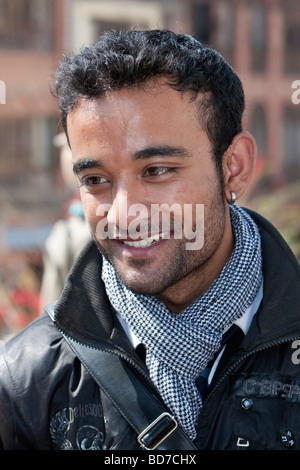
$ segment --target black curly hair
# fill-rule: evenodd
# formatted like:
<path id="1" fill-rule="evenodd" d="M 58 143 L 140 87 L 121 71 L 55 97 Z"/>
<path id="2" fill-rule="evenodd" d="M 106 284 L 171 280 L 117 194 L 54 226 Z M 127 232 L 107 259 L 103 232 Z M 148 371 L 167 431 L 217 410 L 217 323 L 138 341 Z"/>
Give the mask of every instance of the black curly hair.
<path id="1" fill-rule="evenodd" d="M 81 52 L 73 56 L 64 56 L 56 73 L 55 93 L 58 98 L 63 128 L 67 134 L 67 116 L 76 106 L 80 99 L 91 99 L 100 97 L 115 90 L 127 87 L 140 86 L 156 76 L 165 76 L 169 85 L 180 92 L 192 91 L 194 98 L 199 97 L 199 119 L 206 130 L 212 146 L 217 168 L 222 176 L 222 156 L 231 143 L 234 136 L 242 130 L 242 117 L 245 105 L 243 88 L 240 80 L 231 67 L 219 53 L 212 48 L 204 46 L 190 35 L 184 34 L 176 34 L 167 30 L 131 30 L 127 31 L 108 31 L 92 46 L 83 48 Z"/>

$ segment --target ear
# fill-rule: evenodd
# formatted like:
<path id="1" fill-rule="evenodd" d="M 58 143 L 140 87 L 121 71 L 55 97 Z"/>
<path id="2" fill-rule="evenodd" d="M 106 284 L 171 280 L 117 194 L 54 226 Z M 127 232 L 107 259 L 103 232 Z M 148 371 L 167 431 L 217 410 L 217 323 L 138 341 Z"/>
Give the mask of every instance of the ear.
<path id="1" fill-rule="evenodd" d="M 254 137 L 248 132 L 243 131 L 235 136 L 231 144 L 225 153 L 223 159 L 224 189 L 225 197 L 228 202 L 231 200 L 231 192 L 235 192 L 237 200 L 243 195 L 250 183 L 255 167 L 257 151 L 256 143 Z"/>

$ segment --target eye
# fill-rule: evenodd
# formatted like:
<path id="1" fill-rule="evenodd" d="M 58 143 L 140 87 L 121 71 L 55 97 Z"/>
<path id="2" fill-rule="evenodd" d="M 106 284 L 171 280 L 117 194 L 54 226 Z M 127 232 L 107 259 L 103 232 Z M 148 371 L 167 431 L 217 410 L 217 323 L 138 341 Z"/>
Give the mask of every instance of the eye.
<path id="1" fill-rule="evenodd" d="M 83 178 L 80 184 L 80 186 L 86 186 L 91 187 L 103 184 L 107 182 L 109 182 L 109 180 L 104 177 L 100 176 L 89 176 Z"/>
<path id="2" fill-rule="evenodd" d="M 145 171 L 144 176 L 148 176 L 152 177 L 164 175 L 164 174 L 176 172 L 176 169 L 172 167 L 150 167 Z"/>

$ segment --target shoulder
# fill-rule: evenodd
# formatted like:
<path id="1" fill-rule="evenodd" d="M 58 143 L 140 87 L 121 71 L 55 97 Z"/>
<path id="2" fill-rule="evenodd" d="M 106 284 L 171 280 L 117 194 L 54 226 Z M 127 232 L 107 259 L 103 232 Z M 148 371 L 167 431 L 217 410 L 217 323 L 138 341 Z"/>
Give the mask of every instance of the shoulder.
<path id="1" fill-rule="evenodd" d="M 44 313 L 31 323 L 18 334 L 5 343 L 1 353 L 4 354 L 9 356 L 20 357 L 28 354 L 32 355 L 34 350 L 36 356 L 39 352 L 43 352 L 46 345 L 51 346 L 52 341 L 57 341 L 61 336 L 53 323 L 49 317 L 49 316 Z"/>
<path id="2" fill-rule="evenodd" d="M 68 391 L 70 382 L 74 381 L 74 368 L 75 357 L 48 316 L 43 314 L 18 335 L 9 341 L 1 348 L 0 355 L 0 448 L 11 449 L 50 449 L 52 445 L 49 432 L 49 421 L 59 408 L 64 408 L 68 398 Z"/>
<path id="3" fill-rule="evenodd" d="M 283 237 L 275 227 L 265 218 L 261 215 L 249 209 L 243 208 L 252 218 L 258 226 L 262 241 L 263 257 L 277 266 L 282 264 L 283 260 L 289 271 L 297 275 L 298 279 L 300 279 L 300 267 L 299 263 L 291 249 Z"/>
<path id="4" fill-rule="evenodd" d="M 0 351 L 0 389 L 3 387 L 16 390 L 16 383 L 18 383 L 18 390 L 26 390 L 37 386 L 41 391 L 43 384 L 47 386 L 53 376 L 59 369 L 56 365 L 58 362 L 63 363 L 72 363 L 74 359 L 73 355 L 48 315 L 43 314 L 34 321 L 19 334 L 3 345 Z"/>

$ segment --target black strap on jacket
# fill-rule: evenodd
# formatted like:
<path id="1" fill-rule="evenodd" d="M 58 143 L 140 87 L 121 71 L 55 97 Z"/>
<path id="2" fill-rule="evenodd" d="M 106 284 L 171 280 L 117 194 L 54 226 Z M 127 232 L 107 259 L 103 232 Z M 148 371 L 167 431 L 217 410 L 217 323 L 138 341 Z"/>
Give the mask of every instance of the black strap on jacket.
<path id="1" fill-rule="evenodd" d="M 107 350 L 93 348 L 78 342 L 60 331 L 74 353 L 110 400 L 138 435 L 137 439 L 142 448 L 149 450 L 197 450 L 197 448 L 178 426 L 176 421 L 142 380 L 120 356 L 114 352 Z M 46 307 L 46 312 L 55 323 L 54 308 L 54 303 Z"/>

